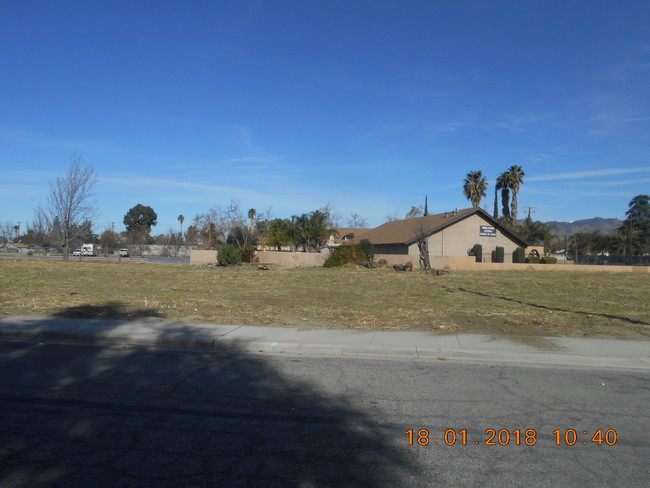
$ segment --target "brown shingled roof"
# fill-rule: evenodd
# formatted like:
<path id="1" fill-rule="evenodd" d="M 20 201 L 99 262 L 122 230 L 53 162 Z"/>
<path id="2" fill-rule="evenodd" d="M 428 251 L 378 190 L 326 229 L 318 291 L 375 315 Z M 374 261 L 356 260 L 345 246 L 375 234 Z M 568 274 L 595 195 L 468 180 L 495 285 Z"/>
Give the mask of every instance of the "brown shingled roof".
<path id="1" fill-rule="evenodd" d="M 386 223 L 364 234 L 363 238 L 368 240 L 373 244 L 379 245 L 384 244 L 404 244 L 409 245 L 417 241 L 417 234 L 419 234 L 421 227 L 427 237 L 449 226 L 474 214 L 478 213 L 487 220 L 513 239 L 520 242 L 525 245 L 525 242 L 518 236 L 503 226 L 486 212 L 479 208 L 469 208 L 466 209 L 438 214 L 395 221 Z"/>

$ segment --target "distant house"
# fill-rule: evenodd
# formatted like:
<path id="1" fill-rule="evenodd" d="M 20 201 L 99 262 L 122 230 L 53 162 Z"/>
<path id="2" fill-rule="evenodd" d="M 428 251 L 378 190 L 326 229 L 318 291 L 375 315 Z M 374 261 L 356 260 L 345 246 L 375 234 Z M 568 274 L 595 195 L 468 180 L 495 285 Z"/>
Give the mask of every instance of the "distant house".
<path id="1" fill-rule="evenodd" d="M 336 233 L 331 235 L 326 245 L 331 248 L 340 246 L 346 243 L 357 242 L 365 238 L 366 233 L 372 230 L 367 228 L 337 228 Z"/>
<path id="2" fill-rule="evenodd" d="M 419 255 L 418 244 L 419 236 L 428 239 L 429 256 L 467 256 L 469 251 L 478 243 L 483 247 L 483 261 L 491 261 L 492 252 L 498 247 L 503 247 L 505 252 L 505 262 L 512 262 L 512 255 L 517 247 L 526 248 L 527 244 L 523 239 L 508 229 L 481 208 L 471 208 L 452 211 L 439 214 L 389 222 L 374 229 L 368 230 L 354 240 L 367 239 L 374 245 L 376 254 L 413 255 L 416 262 Z"/>
<path id="3" fill-rule="evenodd" d="M 0 244 L 0 253 L 17 253 L 20 251 L 19 250 L 14 244 L 10 243 L 6 243 Z"/>
<path id="4" fill-rule="evenodd" d="M 35 246 L 25 243 L 18 242 L 20 243 L 16 243 L 10 244 L 10 246 L 14 246 L 15 249 L 17 249 L 19 253 L 27 253 L 31 251 L 33 252 L 36 248 Z"/>

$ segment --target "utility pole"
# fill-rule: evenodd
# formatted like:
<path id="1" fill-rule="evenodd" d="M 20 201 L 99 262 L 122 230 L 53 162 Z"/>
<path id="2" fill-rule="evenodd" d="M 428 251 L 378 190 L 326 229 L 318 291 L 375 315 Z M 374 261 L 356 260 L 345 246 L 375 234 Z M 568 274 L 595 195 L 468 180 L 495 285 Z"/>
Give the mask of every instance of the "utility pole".
<path id="1" fill-rule="evenodd" d="M 536 206 L 525 206 L 524 208 L 528 209 L 528 219 L 531 219 L 531 214 L 535 212 L 533 210 L 537 208 Z"/>
<path id="2" fill-rule="evenodd" d="M 631 264 L 632 244 L 633 221 L 633 216 L 634 215 L 630 214 L 628 230 L 627 231 L 627 249 L 626 264 Z"/>

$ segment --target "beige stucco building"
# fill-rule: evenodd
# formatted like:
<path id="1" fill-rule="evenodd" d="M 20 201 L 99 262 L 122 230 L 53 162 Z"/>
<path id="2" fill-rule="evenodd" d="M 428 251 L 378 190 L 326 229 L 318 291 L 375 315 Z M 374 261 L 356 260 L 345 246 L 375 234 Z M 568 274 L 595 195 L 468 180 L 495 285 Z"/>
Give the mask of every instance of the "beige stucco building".
<path id="1" fill-rule="evenodd" d="M 505 263 L 512 263 L 514 250 L 518 247 L 526 248 L 526 242 L 514 233 L 502 225 L 486 212 L 479 208 L 471 208 L 444 213 L 390 222 L 364 233 L 362 238 L 367 239 L 374 245 L 376 254 L 412 255 L 416 263 L 419 252 L 417 243 L 420 236 L 426 237 L 428 244 L 430 257 L 445 256 L 468 256 L 468 252 L 478 243 L 483 247 L 483 262 L 492 262 L 492 253 L 498 247 L 504 247 Z"/>

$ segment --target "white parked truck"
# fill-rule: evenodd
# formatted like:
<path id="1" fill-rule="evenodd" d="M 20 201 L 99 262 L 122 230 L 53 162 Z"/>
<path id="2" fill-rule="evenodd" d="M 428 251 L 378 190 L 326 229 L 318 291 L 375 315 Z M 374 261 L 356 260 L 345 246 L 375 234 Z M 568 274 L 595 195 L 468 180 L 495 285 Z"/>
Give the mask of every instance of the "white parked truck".
<path id="1" fill-rule="evenodd" d="M 95 244 L 82 244 L 81 253 L 82 256 L 96 256 L 97 254 L 97 247 L 99 247 Z"/>

